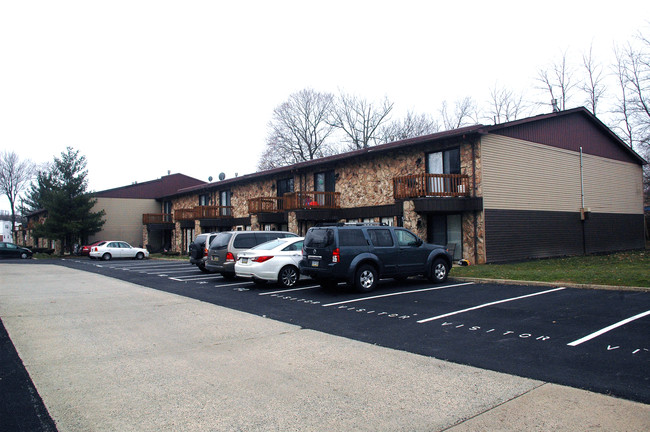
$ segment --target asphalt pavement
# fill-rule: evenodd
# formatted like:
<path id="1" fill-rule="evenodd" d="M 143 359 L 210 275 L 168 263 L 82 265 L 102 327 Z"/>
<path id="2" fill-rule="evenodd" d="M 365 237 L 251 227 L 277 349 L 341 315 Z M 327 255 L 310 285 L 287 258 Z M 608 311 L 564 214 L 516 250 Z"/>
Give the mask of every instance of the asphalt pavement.
<path id="1" fill-rule="evenodd" d="M 650 429 L 650 405 L 638 403 L 531 379 L 461 365 L 331 335 L 96 274 L 50 264 L 17 265 L 0 263 L 0 317 L 11 341 L 4 337 L 2 364 L 3 417 L 11 415 L 12 430 L 47 430 L 72 431 L 154 431 L 259 430 L 263 431 L 318 430 L 426 431 L 503 430 L 591 430 L 644 431 Z M 23 377 L 29 377 L 31 386 L 22 386 L 28 403 L 8 409 L 7 382 L 21 381 L 20 362 L 11 361 L 12 346 L 24 365 Z"/>

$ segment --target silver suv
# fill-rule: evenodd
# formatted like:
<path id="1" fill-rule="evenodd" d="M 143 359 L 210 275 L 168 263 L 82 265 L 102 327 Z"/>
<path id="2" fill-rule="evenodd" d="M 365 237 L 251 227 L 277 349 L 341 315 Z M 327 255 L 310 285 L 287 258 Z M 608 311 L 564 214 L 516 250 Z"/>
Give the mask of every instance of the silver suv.
<path id="1" fill-rule="evenodd" d="M 226 232 L 221 232 L 211 241 L 209 251 L 208 258 L 205 264 L 206 271 L 221 273 L 222 276 L 229 279 L 234 278 L 236 274 L 234 268 L 239 252 L 246 250 L 265 242 L 279 238 L 292 237 L 298 237 L 294 233 L 283 231 L 228 231 Z"/>

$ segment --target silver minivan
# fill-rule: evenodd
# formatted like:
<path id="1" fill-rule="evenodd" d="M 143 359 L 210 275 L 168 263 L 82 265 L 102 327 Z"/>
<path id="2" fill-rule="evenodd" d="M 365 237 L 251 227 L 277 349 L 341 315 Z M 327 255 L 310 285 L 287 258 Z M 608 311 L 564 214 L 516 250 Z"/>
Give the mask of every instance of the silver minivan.
<path id="1" fill-rule="evenodd" d="M 285 231 L 228 231 L 218 233 L 210 244 L 208 258 L 205 263 L 205 267 L 209 272 L 220 273 L 225 278 L 235 278 L 235 265 L 239 252 L 246 250 L 265 242 L 279 238 L 292 237 L 298 237 L 293 233 Z"/>

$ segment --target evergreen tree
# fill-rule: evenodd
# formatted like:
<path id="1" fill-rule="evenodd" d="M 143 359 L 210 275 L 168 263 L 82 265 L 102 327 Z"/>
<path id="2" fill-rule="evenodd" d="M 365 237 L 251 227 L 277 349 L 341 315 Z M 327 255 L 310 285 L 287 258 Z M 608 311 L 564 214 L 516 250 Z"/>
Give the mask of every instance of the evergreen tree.
<path id="1" fill-rule="evenodd" d="M 62 241 L 63 249 L 71 252 L 73 244 L 86 240 L 89 235 L 100 231 L 105 221 L 102 219 L 105 213 L 103 210 L 99 212 L 91 212 L 96 201 L 87 192 L 87 181 L 86 158 L 69 146 L 65 152 L 61 152 L 61 158 L 55 158 L 49 172 L 39 173 L 37 187 L 32 189 L 36 192 L 29 197 L 35 199 L 35 204 L 40 204 L 47 212 L 47 217 L 44 223 L 35 227 L 34 236 L 58 240 Z"/>

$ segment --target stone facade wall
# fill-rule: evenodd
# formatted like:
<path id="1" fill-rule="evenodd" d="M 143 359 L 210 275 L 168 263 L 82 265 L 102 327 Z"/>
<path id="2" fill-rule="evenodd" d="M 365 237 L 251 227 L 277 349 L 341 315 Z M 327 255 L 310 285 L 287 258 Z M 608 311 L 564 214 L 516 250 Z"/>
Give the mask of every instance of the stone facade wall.
<path id="1" fill-rule="evenodd" d="M 335 175 L 335 189 L 340 195 L 340 208 L 368 207 L 394 204 L 393 178 L 400 176 L 422 174 L 426 173 L 426 163 L 427 153 L 460 146 L 461 173 L 469 177 L 470 190 L 474 196 L 482 196 L 481 178 L 480 141 L 472 142 L 465 140 L 461 142 L 450 142 L 443 144 L 423 145 L 407 149 L 397 149 L 391 152 L 374 155 L 370 153 L 358 158 L 341 161 L 336 165 L 303 170 L 294 176 L 294 190 L 314 191 L 314 175 L 319 172 L 333 170 Z M 290 174 L 284 173 L 276 177 L 230 185 L 233 214 L 234 218 L 251 217 L 251 229 L 261 229 L 257 216 L 248 214 L 248 199 L 260 197 L 277 197 L 276 181 L 287 178 Z M 462 219 L 463 243 L 464 257 L 474 264 L 485 262 L 485 234 L 483 212 L 463 212 Z M 403 225 L 424 239 L 428 238 L 427 215 L 415 213 L 413 201 L 405 200 L 403 208 Z M 173 203 L 173 210 L 194 208 L 199 203 L 197 194 L 176 198 Z M 305 223 L 297 220 L 295 212 L 288 212 L 288 229 L 293 232 L 306 231 Z M 178 223 L 174 235 L 173 245 L 180 249 L 182 232 Z M 195 234 L 201 233 L 199 222 L 196 221 Z M 213 195 L 217 196 L 220 189 L 215 183 Z"/>

